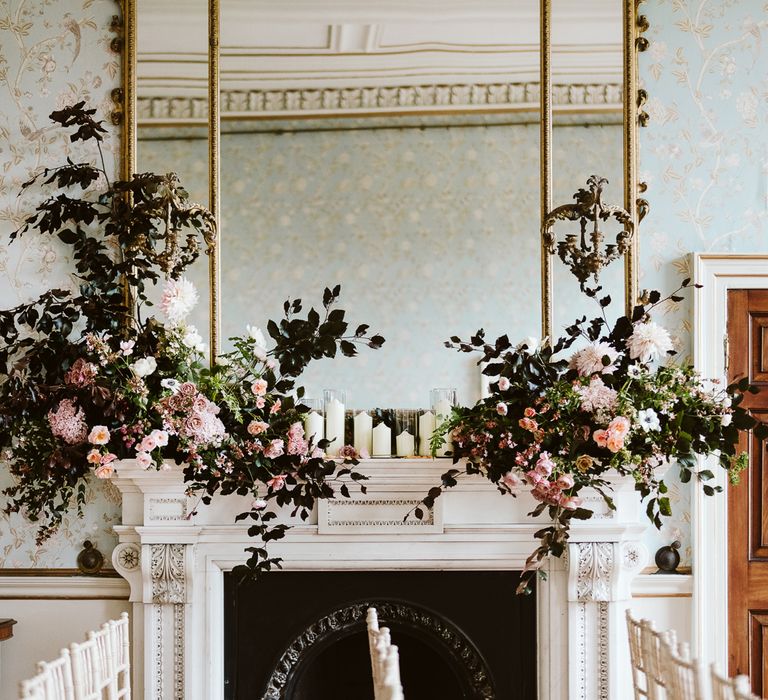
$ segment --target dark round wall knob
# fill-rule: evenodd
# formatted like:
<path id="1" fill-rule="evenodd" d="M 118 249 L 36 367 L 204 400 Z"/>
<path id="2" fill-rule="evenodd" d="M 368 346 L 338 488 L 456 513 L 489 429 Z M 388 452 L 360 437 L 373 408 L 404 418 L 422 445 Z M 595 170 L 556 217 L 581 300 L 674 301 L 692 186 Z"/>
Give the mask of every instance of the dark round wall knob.
<path id="1" fill-rule="evenodd" d="M 658 549 L 655 555 L 655 562 L 659 570 L 666 573 L 675 573 L 680 562 L 680 555 L 678 550 L 681 546 L 680 541 L 675 541 L 669 545 L 665 546 Z"/>
<path id="2" fill-rule="evenodd" d="M 99 572 L 102 568 L 104 564 L 104 557 L 102 553 L 93 546 L 92 542 L 88 540 L 84 542 L 83 547 L 77 558 L 77 565 L 79 570 L 85 574 L 94 574 Z"/>

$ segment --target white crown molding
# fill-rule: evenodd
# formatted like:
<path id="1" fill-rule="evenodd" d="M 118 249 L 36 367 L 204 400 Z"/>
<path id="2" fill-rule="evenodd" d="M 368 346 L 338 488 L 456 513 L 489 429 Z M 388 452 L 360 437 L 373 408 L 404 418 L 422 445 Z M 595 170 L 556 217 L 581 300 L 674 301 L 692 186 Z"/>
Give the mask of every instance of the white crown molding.
<path id="1" fill-rule="evenodd" d="M 691 597 L 693 592 L 693 576 L 689 574 L 640 574 L 631 582 L 632 597 L 641 598 Z"/>
<path id="2" fill-rule="evenodd" d="M 6 575 L 0 576 L 0 599 L 106 599 L 127 600 L 129 595 L 129 587 L 127 581 L 122 578 L 92 577 L 84 576 L 52 576 L 27 574 L 25 575 Z"/>
<path id="3" fill-rule="evenodd" d="M 398 87 L 358 87 L 323 89 L 288 89 L 237 91 L 223 91 L 221 97 L 221 113 L 223 118 L 318 116 L 350 116 L 362 114 L 413 113 L 442 111 L 455 112 L 521 110 L 538 110 L 539 83 L 499 83 L 494 84 L 425 85 Z M 613 83 L 596 84 L 566 84 L 553 86 L 553 105 L 562 111 L 585 109 L 597 111 L 621 110 L 622 85 Z M 138 110 L 139 123 L 168 122 L 205 122 L 209 108 L 206 99 L 188 96 L 139 97 Z"/>

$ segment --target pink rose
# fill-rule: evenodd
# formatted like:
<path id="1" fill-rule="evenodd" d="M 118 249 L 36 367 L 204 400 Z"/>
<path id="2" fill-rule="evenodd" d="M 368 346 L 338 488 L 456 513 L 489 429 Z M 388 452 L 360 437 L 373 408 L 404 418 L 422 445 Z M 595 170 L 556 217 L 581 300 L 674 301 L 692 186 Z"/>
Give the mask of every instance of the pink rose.
<path id="1" fill-rule="evenodd" d="M 117 455 L 112 453 L 108 453 L 104 455 L 103 455 L 101 459 L 101 464 L 104 465 L 110 464 L 112 462 L 117 459 Z"/>
<path id="2" fill-rule="evenodd" d="M 270 410 L 270 415 L 277 413 L 281 410 L 281 400 L 282 399 L 278 398 L 273 405 Z"/>
<path id="3" fill-rule="evenodd" d="M 260 434 L 264 432 L 269 428 L 269 424 L 263 421 L 256 421 L 254 420 L 249 423 L 247 427 L 247 432 L 251 435 L 255 436 Z"/>
<path id="4" fill-rule="evenodd" d="M 179 388 L 179 392 L 184 396 L 188 396 L 189 397 L 193 396 L 197 393 L 197 389 L 195 384 L 191 382 L 183 382 Z"/>
<path id="5" fill-rule="evenodd" d="M 501 402 L 496 405 L 496 411 L 499 415 L 504 416 L 506 416 L 508 412 L 508 408 L 506 404 L 502 402 Z"/>
<path id="6" fill-rule="evenodd" d="M 278 475 L 267 481 L 267 486 L 274 491 L 280 490 L 284 488 L 286 479 L 285 475 Z"/>
<path id="7" fill-rule="evenodd" d="M 573 487 L 575 482 L 573 478 L 570 474 L 561 474 L 557 479 L 557 483 L 559 487 L 565 490 L 569 489 Z"/>
<path id="8" fill-rule="evenodd" d="M 110 439 L 110 433 L 106 426 L 98 425 L 93 427 L 88 436 L 88 440 L 91 444 L 102 445 L 107 444 Z"/>
<path id="9" fill-rule="evenodd" d="M 268 385 L 267 381 L 263 379 L 257 379 L 251 386 L 251 390 L 254 395 L 258 396 L 262 396 L 266 394 Z"/>
<path id="10" fill-rule="evenodd" d="M 512 471 L 509 471 L 501 477 L 500 481 L 509 491 L 513 491 L 522 485 L 523 481 L 518 474 Z"/>
<path id="11" fill-rule="evenodd" d="M 623 448 L 624 444 L 624 438 L 609 431 L 608 436 L 606 442 L 606 446 L 611 452 L 615 453 L 619 451 Z"/>
<path id="12" fill-rule="evenodd" d="M 548 452 L 542 452 L 536 462 L 535 471 L 547 477 L 551 474 L 555 466 Z"/>
<path id="13" fill-rule="evenodd" d="M 102 479 L 106 479 L 111 477 L 114 473 L 114 467 L 110 464 L 101 464 L 95 468 L 94 473 L 97 478 Z"/>
<path id="14" fill-rule="evenodd" d="M 612 420 L 608 427 L 608 431 L 622 438 L 623 438 L 628 434 L 630 426 L 630 421 L 626 417 L 618 416 Z"/>
<path id="15" fill-rule="evenodd" d="M 531 431 L 535 431 L 538 427 L 537 422 L 531 418 L 527 417 L 523 417 L 518 422 L 519 426 L 525 430 Z"/>
<path id="16" fill-rule="evenodd" d="M 251 504 L 251 510 L 264 510 L 267 506 L 267 501 L 263 499 L 254 499 Z"/>
<path id="17" fill-rule="evenodd" d="M 257 397 L 256 402 L 256 406 L 259 410 L 260 409 L 264 408 L 266 401 L 264 397 Z"/>
<path id="18" fill-rule="evenodd" d="M 593 439 L 599 447 L 605 447 L 607 443 L 608 435 L 607 431 L 602 429 L 594 431 L 593 435 Z"/>
<path id="19" fill-rule="evenodd" d="M 560 502 L 560 505 L 567 510 L 576 510 L 581 504 L 581 499 L 573 496 L 563 497 Z"/>
<path id="20" fill-rule="evenodd" d="M 504 391 L 508 390 L 510 386 L 510 382 L 508 378 L 504 377 L 500 377 L 498 381 L 498 387 L 500 391 Z"/>
<path id="21" fill-rule="evenodd" d="M 270 443 L 264 451 L 264 455 L 269 459 L 273 459 L 278 457 L 284 454 L 284 441 L 281 439 L 274 439 Z"/>
<path id="22" fill-rule="evenodd" d="M 168 445 L 169 436 L 167 431 L 163 430 L 153 430 L 150 435 L 154 439 L 157 446 L 160 447 L 164 447 Z"/>
<path id="23" fill-rule="evenodd" d="M 153 463 L 152 458 L 149 453 L 145 452 L 138 452 L 135 459 L 137 465 L 145 470 L 149 468 Z"/>
<path id="24" fill-rule="evenodd" d="M 157 447 L 157 443 L 154 437 L 150 434 L 142 439 L 136 451 L 147 452 L 151 452 Z"/>
<path id="25" fill-rule="evenodd" d="M 529 483 L 533 486 L 539 485 L 538 484 L 545 479 L 541 474 L 534 470 L 530 470 L 525 473 L 525 475 Z"/>
<path id="26" fill-rule="evenodd" d="M 94 448 L 88 453 L 87 457 L 87 461 L 92 464 L 101 464 L 101 454 L 98 449 Z"/>
<path id="27" fill-rule="evenodd" d="M 524 411 L 524 416 L 528 418 L 530 418 L 534 417 L 537 413 L 535 409 L 531 407 L 527 407 Z"/>

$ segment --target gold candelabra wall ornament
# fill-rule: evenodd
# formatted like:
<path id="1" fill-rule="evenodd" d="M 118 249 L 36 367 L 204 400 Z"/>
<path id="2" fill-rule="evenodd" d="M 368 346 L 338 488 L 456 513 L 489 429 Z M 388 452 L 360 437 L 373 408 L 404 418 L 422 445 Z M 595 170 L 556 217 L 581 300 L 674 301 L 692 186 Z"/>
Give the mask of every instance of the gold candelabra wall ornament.
<path id="1" fill-rule="evenodd" d="M 597 285 L 601 270 L 610 263 L 624 255 L 629 250 L 634 234 L 634 221 L 629 212 L 618 206 L 606 204 L 602 201 L 603 188 L 608 183 L 608 179 L 595 175 L 588 177 L 586 188 L 580 188 L 574 195 L 575 203 L 556 207 L 544 219 L 542 227 L 542 239 L 550 256 L 556 252 L 564 264 L 579 281 L 582 291 L 588 291 L 586 285 L 591 277 Z M 553 227 L 559 221 L 579 222 L 580 233 L 568 233 L 563 240 L 558 241 Z M 614 219 L 621 227 L 614 243 L 605 243 L 605 235 L 600 225 Z"/>

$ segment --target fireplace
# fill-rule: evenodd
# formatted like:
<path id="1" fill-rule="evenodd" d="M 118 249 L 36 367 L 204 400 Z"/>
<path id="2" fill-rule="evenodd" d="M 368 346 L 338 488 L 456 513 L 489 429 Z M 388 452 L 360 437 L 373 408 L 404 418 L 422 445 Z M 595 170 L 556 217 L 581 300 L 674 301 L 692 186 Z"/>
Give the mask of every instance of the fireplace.
<path id="1" fill-rule="evenodd" d="M 115 569 L 129 581 L 132 605 L 133 685 L 136 696 L 162 700 L 223 700 L 240 697 L 260 697 L 266 674 L 249 678 L 246 665 L 267 664 L 276 684 L 290 682 L 299 694 L 309 680 L 321 682 L 325 667 L 340 668 L 339 660 L 367 645 L 358 643 L 360 607 L 372 602 L 384 606 L 393 617 L 395 643 L 402 645 L 404 661 L 429 655 L 438 676 L 447 651 L 407 625 L 409 619 L 426 619 L 449 630 L 479 660 L 463 670 L 458 683 L 471 672 L 488 673 L 499 698 L 513 697 L 498 689 L 506 667 L 494 658 L 493 646 L 510 668 L 522 656 L 518 677 L 538 700 L 605 700 L 632 696 L 624 613 L 630 602 L 630 583 L 649 558 L 641 541 L 646 525 L 633 480 L 610 474 L 616 510 L 608 509 L 599 494 L 585 494 L 585 504 L 596 512 L 592 519 L 574 524 L 565 557 L 545 562 L 547 580 L 538 582 L 535 598 L 519 599 L 514 594 L 516 575 L 534 546 L 534 534 L 547 520 L 528 517 L 535 501 L 523 491 L 518 498 L 502 497 L 481 478 L 469 479 L 437 500 L 423 521 L 402 520 L 445 470 L 446 460 L 367 460 L 360 467 L 369 477 L 367 494 L 354 493 L 350 499 L 322 502 L 307 522 L 293 523 L 285 538 L 272 543 L 271 556 L 283 557 L 285 571 L 268 574 L 276 589 L 268 595 L 232 594 L 230 572 L 247 558 L 243 548 L 253 545 L 243 524 L 234 522 L 235 515 L 249 508 L 247 499 L 234 495 L 220 498 L 204 508 L 186 495 L 180 467 L 149 473 L 129 461 L 120 463 L 114 481 L 123 496 L 123 524 L 115 528 L 120 540 L 112 555 Z M 252 644 L 264 638 L 257 632 L 248 638 L 248 602 L 284 610 L 278 627 L 293 626 L 269 652 Z M 489 606 L 476 615 L 495 625 L 496 643 L 489 645 L 458 609 L 440 607 L 438 598 L 444 594 L 463 604 Z M 298 664 L 283 663 L 294 655 L 293 641 L 308 647 L 317 630 L 331 624 L 341 627 L 338 638 L 330 634 Z M 319 605 L 294 616 L 297 603 L 311 598 Z M 407 590 L 398 588 L 419 576 L 430 582 Z M 232 637 L 234 606 L 243 636 Z M 475 582 L 487 577 L 503 581 L 489 588 Z M 519 605 L 520 619 L 507 616 L 507 608 Z M 351 583 L 330 585 L 340 577 Z M 286 680 L 276 678 L 285 668 Z"/>
<path id="2" fill-rule="evenodd" d="M 365 620 L 367 607 L 377 607 L 381 626 L 388 626 L 400 651 L 402 681 L 407 697 L 449 700 L 536 700 L 536 596 L 514 596 L 519 574 L 505 571 L 402 571 L 394 572 L 272 572 L 253 582 L 230 574 L 225 575 L 225 699 L 230 700 L 360 700 L 373 695 Z"/>

